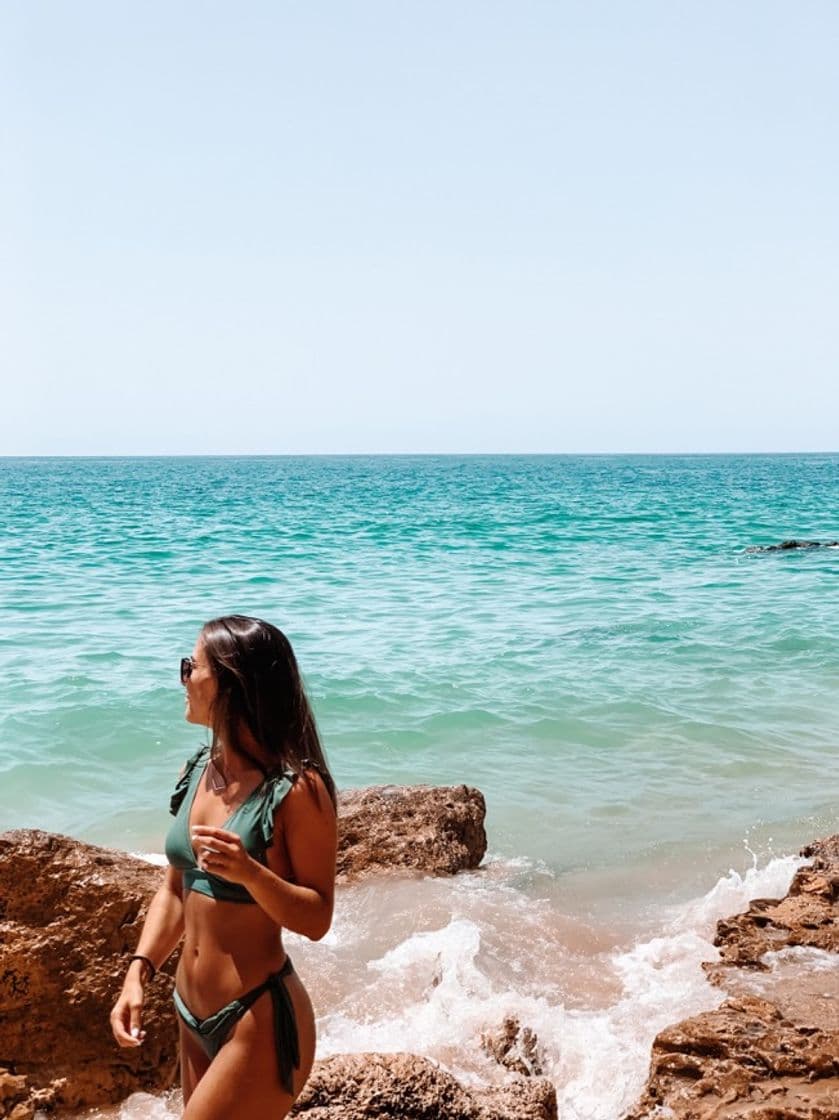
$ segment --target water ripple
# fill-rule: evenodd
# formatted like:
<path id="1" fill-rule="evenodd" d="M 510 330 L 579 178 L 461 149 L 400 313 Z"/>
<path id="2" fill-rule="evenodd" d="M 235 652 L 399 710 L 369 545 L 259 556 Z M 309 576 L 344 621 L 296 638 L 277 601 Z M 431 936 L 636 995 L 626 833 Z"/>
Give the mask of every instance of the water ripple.
<path id="1" fill-rule="evenodd" d="M 738 840 L 756 821 L 793 822 L 823 811 L 823 791 L 839 779 L 839 598 L 834 593 L 839 551 L 754 555 L 743 549 L 789 538 L 837 538 L 839 457 L 408 457 L 2 460 L 0 464 L 0 720 L 4 782 L 1 824 L 36 824 L 138 848 L 157 848 L 170 782 L 200 735 L 184 722 L 176 668 L 205 618 L 232 610 L 264 615 L 284 627 L 295 644 L 336 774 L 343 784 L 388 781 L 474 782 L 487 792 L 493 841 L 509 855 L 526 854 L 558 869 L 613 860 L 618 821 L 622 853 L 641 853 L 653 845 Z"/>

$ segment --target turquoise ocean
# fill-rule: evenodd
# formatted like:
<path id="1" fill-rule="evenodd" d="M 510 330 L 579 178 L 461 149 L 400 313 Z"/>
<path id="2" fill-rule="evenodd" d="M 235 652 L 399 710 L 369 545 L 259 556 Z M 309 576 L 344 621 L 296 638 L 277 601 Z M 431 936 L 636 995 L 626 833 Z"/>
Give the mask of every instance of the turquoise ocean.
<path id="1" fill-rule="evenodd" d="M 262 616 L 282 627 L 295 646 L 334 775 L 342 788 L 383 783 L 472 784 L 486 794 L 489 853 L 483 870 L 454 878 L 360 885 L 342 890 L 332 932 L 316 946 L 290 937 L 319 1013 L 321 1050 L 407 1049 L 427 1054 L 468 1081 L 502 1077 L 480 1048 L 481 1031 L 514 1013 L 535 1029 L 565 1117 L 617 1118 L 641 1087 L 655 1030 L 721 999 L 703 980 L 697 963 L 713 957 L 713 922 L 756 896 L 785 890 L 803 843 L 839 828 L 839 549 L 754 553 L 746 549 L 792 538 L 839 538 L 839 454 L 796 456 L 484 456 L 0 459 L 0 828 L 40 827 L 160 859 L 169 793 L 184 759 L 202 741 L 201 730 L 185 723 L 177 668 L 204 620 L 231 611 Z M 110 1116 L 176 1116 L 177 1099 L 137 1096 Z"/>

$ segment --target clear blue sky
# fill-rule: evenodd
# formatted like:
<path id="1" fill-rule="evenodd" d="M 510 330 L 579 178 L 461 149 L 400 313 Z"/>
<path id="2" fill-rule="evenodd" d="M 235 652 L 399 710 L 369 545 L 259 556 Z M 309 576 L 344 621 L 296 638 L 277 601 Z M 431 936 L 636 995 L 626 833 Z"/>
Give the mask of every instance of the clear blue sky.
<path id="1" fill-rule="evenodd" d="M 839 6 L 835 0 L 671 0 L 284 2 L 6 0 L 0 18 L 3 387 L 0 405 L 0 454 L 54 454 L 522 451 L 830 450 L 839 448 Z"/>

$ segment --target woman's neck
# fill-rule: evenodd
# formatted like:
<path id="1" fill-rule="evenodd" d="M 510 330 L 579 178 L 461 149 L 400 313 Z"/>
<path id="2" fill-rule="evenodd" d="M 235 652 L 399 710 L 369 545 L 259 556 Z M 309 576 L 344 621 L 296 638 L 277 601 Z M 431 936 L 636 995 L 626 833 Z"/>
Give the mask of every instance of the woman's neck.
<path id="1" fill-rule="evenodd" d="M 252 735 L 241 736 L 241 741 L 235 745 L 223 741 L 219 742 L 220 751 L 218 764 L 227 782 L 235 781 L 247 774 L 257 770 L 268 770 L 268 762 L 264 757 L 264 753 Z"/>

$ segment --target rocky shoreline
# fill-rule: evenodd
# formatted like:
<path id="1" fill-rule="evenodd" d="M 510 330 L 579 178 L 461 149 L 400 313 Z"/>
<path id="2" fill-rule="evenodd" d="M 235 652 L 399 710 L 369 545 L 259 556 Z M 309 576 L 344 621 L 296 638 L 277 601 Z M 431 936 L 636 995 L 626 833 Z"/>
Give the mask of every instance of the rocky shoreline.
<path id="1" fill-rule="evenodd" d="M 148 992 L 148 1012 L 158 1027 L 143 1048 L 128 1052 L 116 1049 L 108 1029 L 108 1013 L 122 981 L 126 956 L 132 952 L 161 870 L 129 855 L 40 831 L 21 830 L 0 834 L 0 1118 L 32 1120 L 36 1110 L 57 1111 L 116 1102 L 135 1091 L 162 1092 L 176 1079 L 176 1029 L 170 994 L 178 955 L 172 957 Z M 647 1088 L 625 1120 L 752 1118 L 758 1120 L 839 1118 L 839 840 L 838 836 L 813 843 L 802 853 L 812 862 L 798 871 L 785 899 L 753 901 L 746 913 L 718 922 L 716 941 L 721 959 L 705 966 L 709 980 L 726 995 L 721 1007 L 662 1031 L 654 1042 Z M 540 1068 L 538 1038 L 513 1019 L 486 1032 L 482 1046 L 507 1071 L 503 1084 L 477 1089 L 465 1086 L 427 1059 L 411 1054 L 339 1055 L 318 1061 L 293 1113 L 314 1120 L 353 1120 L 368 1116 L 441 1120 L 556 1120 L 556 1092 Z M 475 788 L 381 787 L 341 795 L 339 880 L 350 883 L 368 875 L 395 874 L 447 875 L 479 866 L 486 849 L 484 797 Z"/>
<path id="2" fill-rule="evenodd" d="M 718 1009 L 684 1021 L 658 1034 L 653 1046 L 650 1074 L 643 1096 L 625 1120 L 652 1120 L 664 1116 L 686 1120 L 783 1120 L 835 1120 L 839 1115 L 839 835 L 814 842 L 800 853 L 812 862 L 798 871 L 784 899 L 755 899 L 745 913 L 718 922 L 714 944 L 720 949 L 720 961 L 704 965 L 707 977 L 728 996 Z"/>

